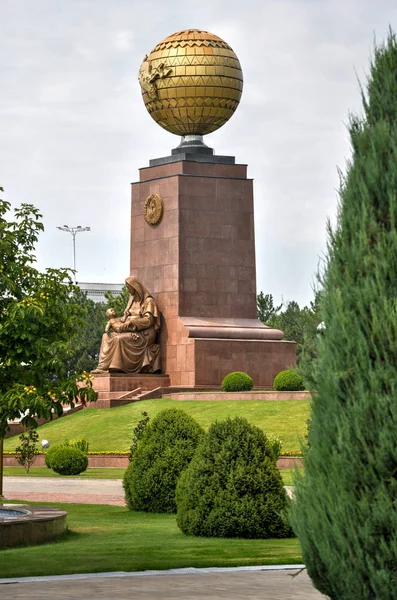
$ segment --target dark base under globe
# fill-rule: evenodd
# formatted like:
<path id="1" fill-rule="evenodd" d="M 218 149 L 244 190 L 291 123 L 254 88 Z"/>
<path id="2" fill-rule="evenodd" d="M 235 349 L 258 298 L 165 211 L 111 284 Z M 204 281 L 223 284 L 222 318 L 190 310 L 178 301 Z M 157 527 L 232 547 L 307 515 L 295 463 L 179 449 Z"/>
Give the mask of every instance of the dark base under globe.
<path id="1" fill-rule="evenodd" d="M 179 146 L 173 149 L 170 156 L 150 160 L 149 165 L 151 167 L 177 162 L 182 160 L 187 161 L 224 164 L 235 165 L 235 157 L 231 156 L 220 156 L 214 154 L 214 150 L 206 145 L 203 141 L 203 136 L 199 135 L 188 135 L 183 137 Z"/>

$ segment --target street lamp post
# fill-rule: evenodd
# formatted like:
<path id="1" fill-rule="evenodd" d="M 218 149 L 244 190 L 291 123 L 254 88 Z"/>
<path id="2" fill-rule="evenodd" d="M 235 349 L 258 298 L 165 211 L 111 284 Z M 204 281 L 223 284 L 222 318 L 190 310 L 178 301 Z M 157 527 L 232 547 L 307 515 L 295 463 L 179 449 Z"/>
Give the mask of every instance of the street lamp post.
<path id="1" fill-rule="evenodd" d="M 57 226 L 58 229 L 64 231 L 68 232 L 72 234 L 73 242 L 73 259 L 74 281 L 75 285 L 76 283 L 76 259 L 75 238 L 77 233 L 86 231 L 90 231 L 92 229 L 89 227 L 83 227 L 79 226 L 75 227 L 71 227 L 67 225 L 63 225 L 65 226 Z"/>

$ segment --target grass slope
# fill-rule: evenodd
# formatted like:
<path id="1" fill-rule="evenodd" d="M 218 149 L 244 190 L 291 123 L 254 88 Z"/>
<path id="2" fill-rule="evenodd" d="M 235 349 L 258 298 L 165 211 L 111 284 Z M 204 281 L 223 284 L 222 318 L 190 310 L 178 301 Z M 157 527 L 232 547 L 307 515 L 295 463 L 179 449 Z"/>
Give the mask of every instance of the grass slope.
<path id="1" fill-rule="evenodd" d="M 78 476 L 62 476 L 49 469 L 46 467 L 31 467 L 28 475 L 23 467 L 4 467 L 4 476 L 20 477 L 47 477 L 81 479 L 122 479 L 125 470 L 121 468 L 89 468 Z M 293 485 L 293 469 L 281 469 L 280 472 L 283 479 L 284 485 Z"/>
<path id="2" fill-rule="evenodd" d="M 39 546 L 0 551 L 0 578 L 114 571 L 135 571 L 191 567 L 222 567 L 279 564 L 296 564 L 302 562 L 298 539 L 266 540 L 257 540 L 201 538 L 185 535 L 178 529 L 174 515 L 153 514 L 132 512 L 124 507 L 71 504 L 67 506 L 69 531 L 59 541 Z M 65 507 L 51 502 L 51 506 Z"/>
<path id="3" fill-rule="evenodd" d="M 283 442 L 283 452 L 300 450 L 300 441 L 307 434 L 306 421 L 309 417 L 309 402 L 305 400 L 283 401 L 249 401 L 235 400 L 213 401 L 177 401 L 164 398 L 133 403 L 128 405 L 111 409 L 86 409 L 42 426 L 38 430 L 41 439 L 48 439 L 53 446 L 65 440 L 85 436 L 89 442 L 91 451 L 128 451 L 131 441 L 133 428 L 141 417 L 141 411 L 147 411 L 151 419 L 162 410 L 173 407 L 180 408 L 192 416 L 206 429 L 215 421 L 237 416 L 246 417 L 250 423 L 257 425 L 267 434 L 277 434 Z M 18 436 L 6 439 L 4 443 L 4 450 L 12 452 L 18 444 Z"/>

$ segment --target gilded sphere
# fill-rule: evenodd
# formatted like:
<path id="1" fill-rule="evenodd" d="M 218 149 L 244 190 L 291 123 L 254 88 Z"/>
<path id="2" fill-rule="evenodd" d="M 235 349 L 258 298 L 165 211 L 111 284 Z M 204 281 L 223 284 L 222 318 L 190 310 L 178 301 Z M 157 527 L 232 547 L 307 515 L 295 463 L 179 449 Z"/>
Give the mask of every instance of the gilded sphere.
<path id="1" fill-rule="evenodd" d="M 205 135 L 217 130 L 232 116 L 240 101 L 243 85 L 243 76 L 240 62 L 231 47 L 219 37 L 208 32 L 190 29 L 178 32 L 166 38 L 155 47 L 149 55 L 145 57 L 139 72 L 139 80 L 145 105 L 152 118 L 162 127 L 172 133 L 179 135 Z"/>

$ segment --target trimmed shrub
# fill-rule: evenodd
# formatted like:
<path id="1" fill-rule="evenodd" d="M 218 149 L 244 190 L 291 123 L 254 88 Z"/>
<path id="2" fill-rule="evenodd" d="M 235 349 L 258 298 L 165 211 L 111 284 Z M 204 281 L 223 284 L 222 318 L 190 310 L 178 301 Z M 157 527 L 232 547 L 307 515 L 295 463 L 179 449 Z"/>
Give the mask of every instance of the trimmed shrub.
<path id="1" fill-rule="evenodd" d="M 50 462 L 51 468 L 57 473 L 61 475 L 77 475 L 86 470 L 88 465 L 88 458 L 86 454 L 77 448 L 70 446 L 57 446 L 51 455 Z"/>
<path id="2" fill-rule="evenodd" d="M 129 461 L 131 462 L 132 457 L 136 450 L 139 442 L 141 439 L 150 420 L 149 414 L 145 410 L 141 414 L 142 418 L 138 422 L 133 431 L 133 435 L 131 444 L 130 448 L 130 452 Z"/>
<path id="3" fill-rule="evenodd" d="M 169 409 L 161 412 L 145 427 L 144 433 L 132 457 L 131 462 L 125 472 L 123 480 L 126 502 L 129 509 L 148 512 L 167 513 L 176 513 L 175 491 L 178 479 L 182 471 L 187 467 L 204 432 L 200 425 L 191 417 L 183 411 L 178 409 Z"/>
<path id="4" fill-rule="evenodd" d="M 45 465 L 50 469 L 52 469 L 52 459 L 54 455 L 54 454 L 58 449 L 62 447 L 62 445 L 54 445 L 56 446 L 52 446 L 46 451 L 45 456 Z"/>
<path id="5" fill-rule="evenodd" d="M 85 437 L 81 437 L 73 440 L 71 440 L 66 444 L 64 444 L 78 449 L 82 451 L 83 453 L 88 454 L 89 448 L 89 443 Z"/>
<path id="6" fill-rule="evenodd" d="M 305 390 L 304 380 L 303 376 L 292 370 L 284 370 L 279 373 L 276 376 L 273 383 L 273 387 L 278 391 L 301 391 Z"/>
<path id="7" fill-rule="evenodd" d="M 222 382 L 222 389 L 227 392 L 250 391 L 253 386 L 253 381 L 250 376 L 243 372 L 232 372 L 225 376 Z"/>
<path id="8" fill-rule="evenodd" d="M 280 473 L 276 468 L 272 448 L 262 430 L 248 423 L 246 419 L 237 417 L 212 424 L 207 435 L 203 438 L 189 466 L 182 474 L 178 484 L 176 493 L 177 507 L 177 524 L 185 534 L 214 537 L 271 538 L 285 538 L 293 535 L 287 517 L 288 499 L 284 490 Z"/>
<path id="9" fill-rule="evenodd" d="M 282 442 L 280 438 L 278 436 L 274 435 L 268 435 L 267 437 L 271 450 L 272 454 L 274 458 L 274 462 L 277 463 L 277 461 L 281 454 L 282 446 Z"/>

